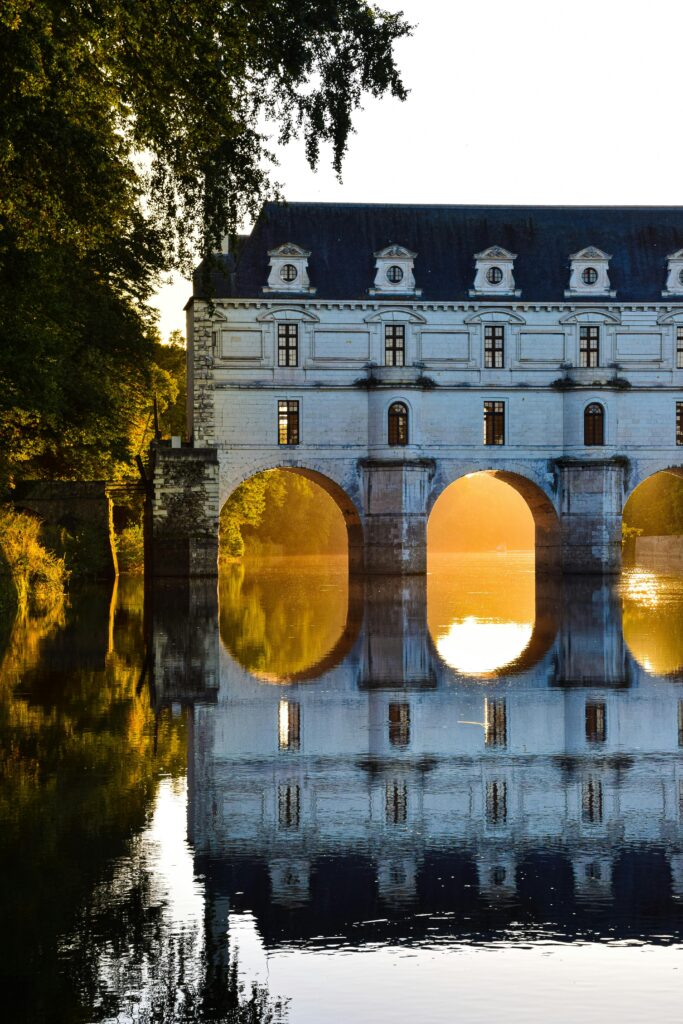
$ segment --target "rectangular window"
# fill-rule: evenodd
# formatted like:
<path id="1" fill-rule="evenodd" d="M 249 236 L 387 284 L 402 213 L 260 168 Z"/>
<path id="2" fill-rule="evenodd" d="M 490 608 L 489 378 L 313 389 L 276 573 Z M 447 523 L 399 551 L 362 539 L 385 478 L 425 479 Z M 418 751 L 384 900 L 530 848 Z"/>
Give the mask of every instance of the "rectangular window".
<path id="1" fill-rule="evenodd" d="M 407 785 L 405 781 L 391 781 L 386 783 L 385 796 L 386 823 L 391 825 L 404 824 L 407 820 Z"/>
<path id="2" fill-rule="evenodd" d="M 387 324 L 385 327 L 385 364 L 388 366 L 394 366 L 401 367 L 405 365 L 405 325 Z"/>
<path id="3" fill-rule="evenodd" d="M 591 779 L 582 783 L 582 822 L 590 824 L 596 824 L 602 822 L 603 818 L 603 789 L 601 781 Z"/>
<path id="4" fill-rule="evenodd" d="M 299 401 L 292 401 L 282 400 L 278 402 L 278 444 L 283 445 L 299 445 Z"/>
<path id="5" fill-rule="evenodd" d="M 502 368 L 504 365 L 504 326 L 500 325 L 485 325 L 484 344 L 484 364 L 485 368 Z"/>
<path id="6" fill-rule="evenodd" d="M 299 785 L 295 783 L 285 783 L 278 786 L 278 824 L 280 829 L 298 829 L 300 825 L 300 806 L 301 802 Z"/>
<path id="7" fill-rule="evenodd" d="M 493 825 L 504 824 L 507 820 L 507 785 L 505 781 L 494 781 L 486 783 L 486 820 L 489 825 Z"/>
<path id="8" fill-rule="evenodd" d="M 678 743 L 679 747 L 683 747 L 683 700 L 679 700 L 678 705 Z"/>
<path id="9" fill-rule="evenodd" d="M 389 703 L 389 741 L 392 746 L 405 747 L 409 745 L 410 741 L 410 705 L 407 703 L 397 703 Z"/>
<path id="10" fill-rule="evenodd" d="M 503 445 L 505 442 L 505 403 L 502 401 L 484 401 L 484 445 Z"/>
<path id="11" fill-rule="evenodd" d="M 300 706 L 298 702 L 286 700 L 280 700 L 278 710 L 278 742 L 280 750 L 300 750 Z"/>
<path id="12" fill-rule="evenodd" d="M 676 442 L 677 446 L 683 445 L 683 402 L 676 402 Z"/>
<path id="13" fill-rule="evenodd" d="M 676 367 L 683 369 L 683 327 L 678 326 L 676 336 Z"/>
<path id="14" fill-rule="evenodd" d="M 491 699 L 485 698 L 484 706 L 485 746 L 490 747 L 505 747 L 507 743 L 507 730 L 506 703 L 505 699 Z"/>
<path id="15" fill-rule="evenodd" d="M 589 743 L 604 743 L 606 740 L 606 706 L 604 702 L 600 702 L 588 701 L 585 706 L 585 729 L 586 741 Z"/>
<path id="16" fill-rule="evenodd" d="M 296 367 L 298 364 L 298 325 L 290 323 L 278 323 L 278 365 L 281 367 Z"/>
<path id="17" fill-rule="evenodd" d="M 600 330 L 599 326 L 580 326 L 580 358 L 579 363 L 580 367 L 585 367 L 590 368 L 599 366 L 599 342 Z"/>

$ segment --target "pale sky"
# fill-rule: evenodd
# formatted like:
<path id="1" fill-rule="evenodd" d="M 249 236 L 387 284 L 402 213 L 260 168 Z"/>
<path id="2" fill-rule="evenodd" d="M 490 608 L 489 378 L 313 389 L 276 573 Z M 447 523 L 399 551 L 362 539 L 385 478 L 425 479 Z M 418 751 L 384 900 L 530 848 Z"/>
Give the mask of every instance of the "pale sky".
<path id="1" fill-rule="evenodd" d="M 309 171 L 300 141 L 279 150 L 280 167 L 274 173 L 289 201 L 433 203 L 606 204 L 683 204 L 679 132 L 681 7 L 671 0 L 635 4 L 626 0 L 576 0 L 562 4 L 536 0 L 488 0 L 458 4 L 435 0 L 377 0 L 387 10 L 401 10 L 416 27 L 413 36 L 397 45 L 397 60 L 410 94 L 406 102 L 368 99 L 356 120 L 340 184 L 324 152 L 318 171 Z M 175 327 L 184 328 L 183 306 L 190 294 L 189 283 L 180 279 L 157 296 L 163 338 Z"/>

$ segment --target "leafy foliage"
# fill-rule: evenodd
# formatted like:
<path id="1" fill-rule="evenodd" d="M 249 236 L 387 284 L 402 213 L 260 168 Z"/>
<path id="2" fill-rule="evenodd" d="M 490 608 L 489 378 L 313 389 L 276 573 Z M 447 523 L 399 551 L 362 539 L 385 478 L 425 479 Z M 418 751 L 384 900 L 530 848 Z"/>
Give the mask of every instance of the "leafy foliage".
<path id="1" fill-rule="evenodd" d="M 410 31 L 402 19 L 356 0 L 179 0 L 4 0 L 0 14 L 0 485 L 18 475 L 75 478 L 118 477 L 144 442 L 152 399 L 176 372 L 154 347 L 158 340 L 148 303 L 162 271 L 176 265 L 187 271 L 196 258 L 215 252 L 224 237 L 272 193 L 264 124 L 270 124 L 283 140 L 302 133 L 310 163 L 318 161 L 321 145 L 330 144 L 334 166 L 339 170 L 351 128 L 351 117 L 365 93 L 405 96 L 391 51 L 395 41 Z M 179 433 L 177 417 L 170 415 L 167 429 Z"/>
<path id="2" fill-rule="evenodd" d="M 258 474 L 241 484 L 226 502 L 220 517 L 221 557 L 233 557 L 267 555 L 295 555 L 344 554 L 347 549 L 346 527 L 336 503 L 316 484 L 294 473 L 278 470 L 273 470 Z"/>
<path id="3" fill-rule="evenodd" d="M 627 540 L 636 535 L 657 536 L 683 534 L 683 479 L 671 473 L 660 472 L 645 480 L 632 494 L 624 508 L 623 521 Z"/>

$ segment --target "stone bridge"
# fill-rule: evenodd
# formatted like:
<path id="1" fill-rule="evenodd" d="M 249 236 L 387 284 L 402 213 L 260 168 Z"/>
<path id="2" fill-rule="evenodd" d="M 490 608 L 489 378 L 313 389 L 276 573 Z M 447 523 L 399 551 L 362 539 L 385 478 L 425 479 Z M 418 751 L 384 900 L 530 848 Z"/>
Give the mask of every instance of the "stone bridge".
<path id="1" fill-rule="evenodd" d="M 159 443 L 153 447 L 151 459 L 152 496 L 149 507 L 152 542 L 152 573 L 156 576 L 209 576 L 217 574 L 219 513 L 224 503 L 241 483 L 260 471 L 278 469 L 302 475 L 319 485 L 337 503 L 347 527 L 350 572 L 373 574 L 420 574 L 426 572 L 427 522 L 435 502 L 449 485 L 470 474 L 485 472 L 507 483 L 525 499 L 534 520 L 536 565 L 539 572 L 618 573 L 621 567 L 621 529 L 623 508 L 635 487 L 660 470 L 683 476 L 683 468 L 672 464 L 668 455 L 631 458 L 626 454 L 583 460 L 572 457 L 469 459 L 419 457 L 412 459 L 353 458 L 300 452 L 293 458 L 276 449 L 269 453 L 237 454 L 217 448 L 171 447 Z"/>

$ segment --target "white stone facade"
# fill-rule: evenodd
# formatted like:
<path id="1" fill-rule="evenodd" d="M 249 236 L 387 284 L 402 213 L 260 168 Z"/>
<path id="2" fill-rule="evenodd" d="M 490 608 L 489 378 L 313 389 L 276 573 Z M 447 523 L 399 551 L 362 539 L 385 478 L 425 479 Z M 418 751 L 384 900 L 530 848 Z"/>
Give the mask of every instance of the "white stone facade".
<path id="1" fill-rule="evenodd" d="M 245 478 L 260 470 L 279 467 L 311 472 L 348 496 L 367 535 L 371 481 L 381 463 L 385 488 L 398 496 L 405 550 L 398 563 L 421 570 L 411 551 L 406 516 L 426 516 L 441 491 L 460 476 L 477 470 L 499 472 L 538 508 L 545 504 L 545 525 L 537 516 L 537 527 L 548 532 L 553 515 L 559 517 L 553 546 L 561 563 L 615 569 L 622 508 L 633 489 L 654 471 L 683 466 L 683 308 L 675 302 L 672 274 L 678 271 L 678 249 L 649 267 L 644 295 L 657 294 L 657 301 L 618 300 L 626 260 L 593 244 L 564 254 L 564 287 L 556 280 L 557 301 L 538 301 L 519 285 L 531 258 L 496 241 L 470 255 L 468 275 L 466 298 L 438 301 L 428 298 L 430 273 L 420 252 L 399 240 L 357 255 L 364 274 L 364 295 L 326 299 L 336 274 L 327 256 L 289 236 L 259 255 L 254 237 L 245 242 L 251 249 L 251 273 L 240 286 L 209 300 L 196 297 L 188 304 L 189 429 L 193 445 L 218 449 L 221 504 Z M 619 481 L 588 487 L 591 494 L 611 492 L 607 507 L 592 498 L 580 543 L 570 543 L 562 516 L 571 504 L 561 467 L 570 460 L 593 471 L 608 463 L 619 469 Z M 408 444 L 390 444 L 389 409 L 401 402 L 407 415 Z M 285 252 L 300 253 L 296 280 L 274 294 L 276 263 L 296 258 Z M 395 473 L 411 462 L 424 467 L 419 504 L 411 503 L 409 484 Z M 287 444 L 279 434 L 279 409 L 296 410 L 296 430 Z M 600 439 L 587 444 L 586 410 L 591 405 L 602 416 Z M 485 444 L 484 408 L 496 413 L 497 425 Z M 323 288 L 315 287 L 324 255 Z M 624 294 L 639 287 L 633 273 Z M 397 469 L 389 484 L 386 467 Z M 541 226 L 546 213 L 534 213 Z M 575 465 L 572 487 L 579 485 Z"/>

